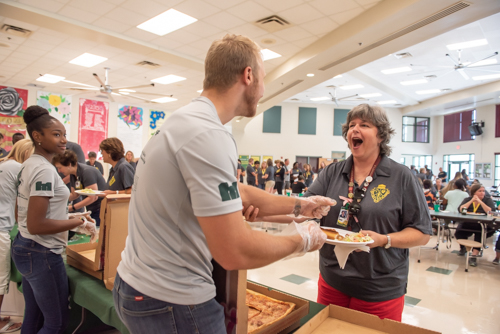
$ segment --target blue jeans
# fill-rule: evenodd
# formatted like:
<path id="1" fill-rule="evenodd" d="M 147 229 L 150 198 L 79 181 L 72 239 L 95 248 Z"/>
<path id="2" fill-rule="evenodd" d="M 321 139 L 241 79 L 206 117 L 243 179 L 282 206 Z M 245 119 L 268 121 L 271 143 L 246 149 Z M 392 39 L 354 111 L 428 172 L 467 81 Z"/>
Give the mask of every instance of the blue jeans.
<path id="1" fill-rule="evenodd" d="M 33 333 L 44 334 L 52 334 L 63 333 L 68 324 L 69 316 L 69 296 L 68 281 L 64 264 L 61 255 L 53 253 L 47 248 L 34 241 L 23 237 L 18 233 L 13 243 L 11 252 L 12 258 L 18 270 L 22 275 L 22 283 L 25 302 L 25 314 L 21 334 L 29 334 Z"/>
<path id="2" fill-rule="evenodd" d="M 179 305 L 161 301 L 142 294 L 123 281 L 117 272 L 114 284 L 113 292 L 115 308 L 118 315 L 122 321 L 127 327 L 131 334 L 171 333 L 188 334 L 192 333 L 209 334 L 215 333 L 225 334 L 226 332 L 223 307 L 214 299 L 198 305 Z"/>
<path id="3" fill-rule="evenodd" d="M 259 184 L 258 187 L 260 189 L 265 190 L 265 184 Z"/>

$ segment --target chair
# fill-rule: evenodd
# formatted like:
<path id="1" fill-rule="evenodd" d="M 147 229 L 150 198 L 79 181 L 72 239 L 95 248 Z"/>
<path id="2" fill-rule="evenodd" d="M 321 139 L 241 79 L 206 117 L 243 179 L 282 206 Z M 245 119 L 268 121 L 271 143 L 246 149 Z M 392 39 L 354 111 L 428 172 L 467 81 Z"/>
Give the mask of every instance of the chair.
<path id="1" fill-rule="evenodd" d="M 466 249 L 466 265 L 465 272 L 468 272 L 469 262 L 469 252 L 470 252 L 472 248 L 481 248 L 482 246 L 482 244 L 478 242 L 472 240 L 464 239 L 457 239 L 457 241 L 460 245 L 465 247 Z"/>

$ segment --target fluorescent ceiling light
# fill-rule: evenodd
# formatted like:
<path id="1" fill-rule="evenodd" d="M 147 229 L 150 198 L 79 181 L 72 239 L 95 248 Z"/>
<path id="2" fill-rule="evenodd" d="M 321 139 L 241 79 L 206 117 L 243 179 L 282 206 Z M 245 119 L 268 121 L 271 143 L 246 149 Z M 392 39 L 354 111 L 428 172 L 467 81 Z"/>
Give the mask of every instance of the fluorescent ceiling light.
<path id="1" fill-rule="evenodd" d="M 122 96 L 121 95 L 117 93 L 111 92 L 112 95 Z"/>
<path id="2" fill-rule="evenodd" d="M 423 84 L 429 82 L 425 79 L 418 79 L 416 80 L 404 81 L 400 82 L 400 84 L 405 86 L 412 85 Z"/>
<path id="3" fill-rule="evenodd" d="M 58 76 L 49 74 L 45 74 L 36 79 L 38 81 L 49 83 L 56 83 L 61 81 L 65 79 L 65 77 Z"/>
<path id="4" fill-rule="evenodd" d="M 493 58 L 494 59 L 487 59 L 480 61 L 476 62 L 469 66 L 467 67 L 474 67 L 481 66 L 492 65 L 497 64 L 497 60 Z M 468 65 L 472 63 L 473 62 L 467 62 L 463 64 L 466 65 Z"/>
<path id="5" fill-rule="evenodd" d="M 360 94 L 360 97 L 366 98 L 377 97 L 382 96 L 382 94 L 378 93 L 372 93 L 368 94 Z"/>
<path id="6" fill-rule="evenodd" d="M 494 74 L 478 76 L 472 77 L 473 80 L 485 80 L 496 79 L 500 78 L 500 73 L 498 74 Z"/>
<path id="7" fill-rule="evenodd" d="M 88 87 L 97 88 L 97 87 L 90 85 L 77 82 L 66 80 L 61 80 L 61 81 L 69 83 L 83 86 Z"/>
<path id="8" fill-rule="evenodd" d="M 197 19 L 178 11 L 174 9 L 170 9 L 154 17 L 137 26 L 137 28 L 147 31 L 160 36 L 163 36 L 169 33 L 184 27 L 197 21 Z"/>
<path id="9" fill-rule="evenodd" d="M 309 73 L 308 75 L 307 73 L 307 77 L 314 77 L 314 74 L 313 73 Z"/>
<path id="10" fill-rule="evenodd" d="M 340 74 L 333 77 L 334 78 L 342 78 L 342 75 Z"/>
<path id="11" fill-rule="evenodd" d="M 131 92 L 121 91 L 120 89 L 119 93 L 123 95 L 129 95 L 130 93 Z"/>
<path id="12" fill-rule="evenodd" d="M 202 90 L 198 90 L 197 93 L 202 93 L 203 92 L 203 88 Z"/>
<path id="13" fill-rule="evenodd" d="M 263 58 L 264 61 L 281 57 L 283 56 L 275 52 L 268 49 L 263 49 L 261 51 Z"/>
<path id="14" fill-rule="evenodd" d="M 120 94 L 121 93 L 128 92 L 130 93 L 131 92 L 137 92 L 135 90 L 127 89 L 119 89 Z"/>
<path id="15" fill-rule="evenodd" d="M 329 100 L 332 98 L 328 97 L 316 97 L 314 98 L 310 98 L 311 101 L 322 101 Z"/>
<path id="16" fill-rule="evenodd" d="M 176 98 L 168 97 L 162 97 L 160 98 L 159 98 L 151 100 L 151 101 L 161 103 L 165 103 L 174 101 L 178 101 L 177 100 Z"/>
<path id="17" fill-rule="evenodd" d="M 489 42 L 485 39 L 478 39 L 480 40 L 475 40 L 471 41 L 458 43 L 452 44 L 445 46 L 450 50 L 461 50 L 467 48 L 475 47 L 485 45 L 489 44 L 487 43 Z"/>
<path id="18" fill-rule="evenodd" d="M 391 104 L 395 104 L 398 102 L 395 100 L 387 100 L 383 101 L 377 101 L 377 103 L 381 105 Z"/>
<path id="19" fill-rule="evenodd" d="M 95 55 L 89 53 L 85 53 L 70 61 L 69 63 L 81 66 L 88 67 L 92 67 L 103 62 L 107 60 L 107 58 Z"/>
<path id="20" fill-rule="evenodd" d="M 381 70 L 382 73 L 387 75 L 388 74 L 392 74 L 406 72 L 412 71 L 413 70 L 409 67 L 398 67 L 400 68 L 396 68 Z"/>
<path id="21" fill-rule="evenodd" d="M 168 75 L 166 76 L 150 80 L 153 82 L 166 85 L 167 84 L 169 84 L 181 81 L 186 80 L 186 78 L 174 75 Z"/>
<path id="22" fill-rule="evenodd" d="M 348 90 L 364 88 L 364 86 L 360 84 L 355 84 L 355 85 L 339 86 L 340 89 L 344 90 Z"/>
<path id="23" fill-rule="evenodd" d="M 416 94 L 423 95 L 429 94 L 433 94 L 440 93 L 441 91 L 441 89 L 433 89 L 429 90 L 424 90 L 416 91 Z"/>

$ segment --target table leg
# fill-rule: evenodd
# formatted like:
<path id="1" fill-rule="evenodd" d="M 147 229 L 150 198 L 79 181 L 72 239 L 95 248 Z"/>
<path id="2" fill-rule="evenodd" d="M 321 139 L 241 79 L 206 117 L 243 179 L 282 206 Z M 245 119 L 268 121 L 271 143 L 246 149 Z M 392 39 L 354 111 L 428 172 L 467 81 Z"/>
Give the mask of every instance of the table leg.
<path id="1" fill-rule="evenodd" d="M 82 327 L 85 320 L 86 315 L 85 311 L 87 310 L 83 307 L 82 306 L 82 311 L 81 320 L 79 324 L 75 329 L 72 334 L 76 334 L 81 327 Z"/>

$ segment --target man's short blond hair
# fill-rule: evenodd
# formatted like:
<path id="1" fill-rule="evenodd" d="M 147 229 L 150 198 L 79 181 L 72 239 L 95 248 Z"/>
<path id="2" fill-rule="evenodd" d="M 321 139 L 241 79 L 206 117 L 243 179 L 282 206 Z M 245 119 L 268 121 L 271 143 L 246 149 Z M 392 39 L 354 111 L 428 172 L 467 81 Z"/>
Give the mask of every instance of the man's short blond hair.
<path id="1" fill-rule="evenodd" d="M 226 91 L 236 83 L 239 77 L 243 72 L 246 67 L 251 67 L 255 77 L 258 81 L 256 73 L 259 71 L 259 64 L 258 59 L 261 58 L 260 47 L 254 42 L 248 38 L 240 35 L 228 34 L 221 39 L 213 42 L 205 58 L 205 77 L 203 85 L 203 90 L 212 89 L 216 89 L 219 91 Z"/>

